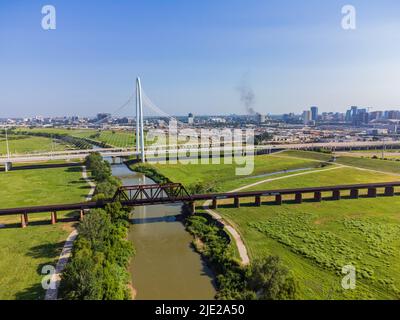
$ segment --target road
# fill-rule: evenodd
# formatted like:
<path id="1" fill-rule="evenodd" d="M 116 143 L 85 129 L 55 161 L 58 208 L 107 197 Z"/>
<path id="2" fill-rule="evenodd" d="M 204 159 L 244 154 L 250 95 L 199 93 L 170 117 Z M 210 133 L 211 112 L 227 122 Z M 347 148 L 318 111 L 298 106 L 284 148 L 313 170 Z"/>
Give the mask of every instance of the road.
<path id="1" fill-rule="evenodd" d="M 289 149 L 304 150 L 316 148 L 341 149 L 352 148 L 382 147 L 382 141 L 356 141 L 354 142 L 337 142 L 304 144 L 261 145 L 263 146 L 255 146 L 253 150 L 261 151 L 263 150 L 269 152 L 274 150 Z M 8 158 L 5 156 L 0 157 L 0 164 L 3 164 L 7 162 L 16 163 L 21 163 L 38 162 L 54 160 L 69 160 L 80 159 L 85 157 L 95 150 L 91 149 L 87 149 L 85 150 L 71 150 L 48 153 L 44 153 L 17 155 L 12 156 Z M 229 152 L 235 150 L 241 150 L 244 148 L 240 146 L 229 147 L 229 146 L 222 147 L 216 146 L 209 148 L 201 148 L 199 149 L 197 145 L 182 145 L 169 151 L 170 154 L 183 153 L 188 152 L 192 154 L 203 152 L 218 152 L 222 150 Z M 136 156 L 139 154 L 132 148 L 99 148 L 94 151 L 99 152 L 104 156 L 116 157 L 125 156 Z M 144 154 L 148 158 L 155 157 L 155 155 L 162 156 L 166 156 L 166 146 L 157 146 L 157 148 L 148 147 Z M 386 141 L 385 143 L 386 147 L 391 146 L 396 146 L 400 147 L 400 141 Z"/>

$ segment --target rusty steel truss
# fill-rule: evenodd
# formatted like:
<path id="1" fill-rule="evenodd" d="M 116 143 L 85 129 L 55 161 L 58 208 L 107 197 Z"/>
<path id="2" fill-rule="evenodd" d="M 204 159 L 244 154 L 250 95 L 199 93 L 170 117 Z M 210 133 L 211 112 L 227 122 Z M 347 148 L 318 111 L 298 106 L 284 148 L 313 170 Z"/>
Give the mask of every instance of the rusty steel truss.
<path id="1" fill-rule="evenodd" d="M 168 201 L 175 201 L 181 199 L 190 199 L 191 197 L 182 184 L 178 183 L 169 183 L 165 184 L 151 184 L 147 185 L 125 186 L 119 188 L 116 192 L 112 200 L 115 201 L 127 202 L 132 202 L 140 200 L 143 200 L 151 202 Z"/>

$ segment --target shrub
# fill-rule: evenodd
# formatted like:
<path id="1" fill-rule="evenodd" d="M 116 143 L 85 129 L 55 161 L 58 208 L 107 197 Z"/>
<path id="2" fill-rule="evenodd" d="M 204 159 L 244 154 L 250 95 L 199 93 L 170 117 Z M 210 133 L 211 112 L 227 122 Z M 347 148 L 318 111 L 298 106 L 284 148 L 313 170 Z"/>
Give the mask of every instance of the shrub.
<path id="1" fill-rule="evenodd" d="M 281 265 L 279 257 L 273 256 L 269 256 L 269 257 L 253 262 L 249 269 L 247 277 L 248 286 L 247 287 L 248 291 L 252 291 L 255 292 L 258 299 L 267 300 L 292 300 L 296 298 L 297 283 L 286 268 Z"/>
<path id="2" fill-rule="evenodd" d="M 80 224 L 78 228 L 79 235 L 74 247 L 73 254 L 71 259 L 62 275 L 61 292 L 63 298 L 74 300 L 115 300 L 130 299 L 130 292 L 128 288 L 129 280 L 129 274 L 126 269 L 134 252 L 132 244 L 126 239 L 129 226 L 128 219 L 128 210 L 122 207 L 120 203 L 114 203 L 106 206 L 105 210 L 99 209 L 91 211 Z"/>
<path id="3" fill-rule="evenodd" d="M 210 218 L 208 219 L 204 216 L 197 215 L 186 218 L 186 226 L 188 230 L 196 238 L 202 240 L 202 245 L 195 248 L 209 261 L 216 274 L 218 292 L 215 298 L 226 300 L 246 300 L 265 299 L 269 300 L 282 299 L 293 299 L 296 297 L 297 283 L 285 267 L 281 266 L 279 257 L 269 257 L 252 263 L 249 267 L 243 268 L 239 266 L 234 257 L 233 251 L 228 236 L 224 233 L 223 228 Z"/>

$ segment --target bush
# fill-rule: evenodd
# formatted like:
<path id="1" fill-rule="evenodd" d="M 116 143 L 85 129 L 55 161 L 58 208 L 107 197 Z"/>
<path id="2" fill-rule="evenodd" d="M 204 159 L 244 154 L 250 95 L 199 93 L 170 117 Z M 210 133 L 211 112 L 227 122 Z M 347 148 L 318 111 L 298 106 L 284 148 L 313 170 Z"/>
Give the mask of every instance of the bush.
<path id="1" fill-rule="evenodd" d="M 205 193 L 216 192 L 217 190 L 215 187 L 215 183 L 211 182 L 200 182 L 189 185 L 187 188 L 187 192 L 188 190 L 189 194 L 200 194 Z"/>
<path id="2" fill-rule="evenodd" d="M 96 187 L 94 200 L 109 198 L 112 198 L 118 188 L 121 184 L 120 180 L 112 176 L 111 166 L 108 162 L 103 160 L 102 156 L 98 152 L 94 152 L 87 156 L 85 160 L 85 164 L 88 170 L 90 170 L 93 178 L 96 182 Z"/>
<path id="3" fill-rule="evenodd" d="M 292 300 L 296 298 L 297 284 L 286 268 L 281 265 L 279 257 L 269 256 L 269 257 L 253 262 L 249 269 L 247 276 L 247 290 L 255 292 L 258 299 L 267 300 Z"/>
<path id="4" fill-rule="evenodd" d="M 155 169 L 149 166 L 141 165 L 137 165 L 132 168 L 132 170 L 133 170 L 144 174 L 155 182 L 161 184 L 170 183 L 171 181 L 166 177 L 160 173 Z"/>
<path id="5" fill-rule="evenodd" d="M 121 185 L 121 184 L 120 180 L 116 178 L 111 176 L 107 180 L 97 183 L 95 193 L 96 197 L 97 200 L 101 194 L 103 198 L 112 198 L 113 196 Z"/>
<path id="6" fill-rule="evenodd" d="M 103 287 L 101 279 L 103 258 L 101 254 L 95 254 L 90 248 L 89 243 L 82 238 L 79 242 L 77 242 L 73 257 L 67 266 L 62 276 L 61 291 L 64 299 L 73 300 L 100 300 L 103 296 Z"/>
<path id="7" fill-rule="evenodd" d="M 75 300 L 115 300 L 130 299 L 130 291 L 128 287 L 130 277 L 127 269 L 130 259 L 134 253 L 133 245 L 126 239 L 129 226 L 128 219 L 129 211 L 122 207 L 120 203 L 114 203 L 106 206 L 105 210 L 99 209 L 91 211 L 80 224 L 78 228 L 79 235 L 74 247 L 73 254 L 71 259 L 62 275 L 61 292 L 63 298 Z"/>
<path id="8" fill-rule="evenodd" d="M 297 284 L 286 268 L 281 267 L 279 257 L 268 257 L 262 260 L 258 260 L 247 267 L 243 268 L 236 262 L 230 242 L 229 236 L 227 236 L 222 227 L 210 218 L 208 219 L 204 216 L 195 215 L 186 219 L 186 226 L 188 230 L 196 238 L 201 240 L 202 244 L 195 247 L 210 263 L 216 275 L 218 292 L 215 298 L 226 300 L 271 300 L 294 299 L 296 296 Z"/>

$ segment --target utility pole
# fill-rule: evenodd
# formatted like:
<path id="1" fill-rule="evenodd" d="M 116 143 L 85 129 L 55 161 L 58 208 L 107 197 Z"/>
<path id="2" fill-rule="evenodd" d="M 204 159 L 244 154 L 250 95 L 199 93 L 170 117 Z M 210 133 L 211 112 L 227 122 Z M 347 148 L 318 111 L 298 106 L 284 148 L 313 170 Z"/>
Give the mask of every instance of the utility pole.
<path id="1" fill-rule="evenodd" d="M 6 142 L 7 156 L 8 161 L 10 158 L 9 144 L 8 140 L 8 136 L 7 127 L 5 127 L 5 134 Z M 9 162 L 6 162 L 5 165 L 5 171 L 7 172 L 8 170 Z"/>
<path id="2" fill-rule="evenodd" d="M 385 139 L 384 137 L 383 139 L 382 154 L 382 161 L 384 158 L 384 152 L 386 148 Z"/>
<path id="3" fill-rule="evenodd" d="M 9 145 L 8 138 L 7 127 L 5 127 L 5 135 L 6 141 L 7 155 L 8 160 L 10 157 Z"/>
<path id="4" fill-rule="evenodd" d="M 54 149 L 54 143 L 52 133 L 51 136 L 51 154 L 50 158 L 53 159 Z"/>

